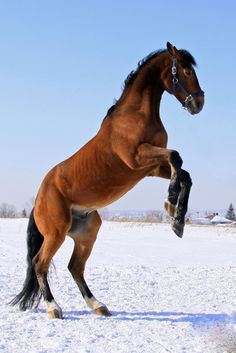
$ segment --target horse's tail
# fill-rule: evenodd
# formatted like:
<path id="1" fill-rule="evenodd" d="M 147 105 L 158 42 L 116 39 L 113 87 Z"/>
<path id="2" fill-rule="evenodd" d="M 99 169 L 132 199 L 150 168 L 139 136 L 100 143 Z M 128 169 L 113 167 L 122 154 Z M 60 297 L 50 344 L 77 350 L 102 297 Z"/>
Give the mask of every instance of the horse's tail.
<path id="1" fill-rule="evenodd" d="M 37 227 L 34 219 L 33 210 L 32 211 L 29 220 L 28 224 L 27 233 L 27 251 L 28 249 L 27 258 L 27 265 L 28 265 L 27 269 L 26 278 L 23 287 L 22 291 L 9 303 L 13 305 L 19 304 L 19 308 L 24 311 L 24 310 L 32 308 L 33 306 L 37 307 L 42 295 L 40 291 L 39 285 L 32 260 L 41 248 L 44 239 L 42 235 L 39 231 Z"/>

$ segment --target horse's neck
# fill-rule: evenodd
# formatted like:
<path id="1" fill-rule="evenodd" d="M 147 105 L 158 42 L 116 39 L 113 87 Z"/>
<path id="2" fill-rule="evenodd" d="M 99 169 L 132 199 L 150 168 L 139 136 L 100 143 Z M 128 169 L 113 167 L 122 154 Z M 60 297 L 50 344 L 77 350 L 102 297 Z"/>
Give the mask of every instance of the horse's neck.
<path id="1" fill-rule="evenodd" d="M 160 79 L 162 69 L 160 66 L 160 58 L 159 62 L 157 58 L 155 59 L 145 67 L 141 69 L 134 81 L 130 86 L 126 88 L 121 98 L 121 104 L 125 104 L 131 107 L 135 110 L 143 112 L 149 120 L 159 120 L 160 118 L 159 113 L 160 101 L 164 90 Z"/>

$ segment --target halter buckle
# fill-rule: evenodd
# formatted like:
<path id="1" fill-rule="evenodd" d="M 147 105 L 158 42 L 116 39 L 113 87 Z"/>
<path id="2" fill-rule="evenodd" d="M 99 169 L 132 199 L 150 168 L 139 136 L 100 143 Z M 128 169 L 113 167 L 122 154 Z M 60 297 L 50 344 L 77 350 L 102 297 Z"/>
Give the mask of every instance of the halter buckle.
<path id="1" fill-rule="evenodd" d="M 186 98 L 183 103 L 183 107 L 184 109 L 188 109 L 188 103 L 193 100 L 193 97 L 190 93 Z"/>
<path id="2" fill-rule="evenodd" d="M 190 94 L 189 94 L 184 101 L 184 103 L 187 103 L 191 101 L 192 99 L 193 101 L 193 96 Z"/>
<path id="3" fill-rule="evenodd" d="M 175 67 L 173 62 L 172 70 L 172 74 L 174 77 L 177 73 L 177 70 L 176 65 Z"/>
<path id="4" fill-rule="evenodd" d="M 175 76 L 176 76 L 177 72 L 176 63 L 176 58 L 174 57 L 172 57 L 172 75 Z"/>
<path id="5" fill-rule="evenodd" d="M 178 78 L 177 77 L 173 77 L 172 81 L 174 85 L 175 83 L 175 86 L 178 82 Z"/>

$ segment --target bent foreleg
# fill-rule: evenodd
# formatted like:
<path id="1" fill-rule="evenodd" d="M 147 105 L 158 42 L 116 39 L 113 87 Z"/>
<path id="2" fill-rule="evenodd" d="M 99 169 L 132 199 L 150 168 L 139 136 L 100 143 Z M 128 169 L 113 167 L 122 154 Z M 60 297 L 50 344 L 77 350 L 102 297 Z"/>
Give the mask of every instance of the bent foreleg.
<path id="1" fill-rule="evenodd" d="M 163 148 L 161 148 L 147 144 L 143 144 L 139 146 L 136 161 L 142 166 L 156 165 L 155 166 L 148 176 L 155 176 L 170 179 L 170 184 L 168 190 L 168 197 L 165 201 L 165 209 L 173 219 L 172 223 L 172 227 L 175 233 L 180 237 L 182 237 L 185 223 L 185 217 L 187 210 L 189 195 L 192 183 L 189 173 L 182 169 L 182 160 L 178 152 L 174 150 L 170 150 Z"/>
<path id="2" fill-rule="evenodd" d="M 181 168 L 180 177 L 180 184 L 181 188 L 178 199 L 178 203 L 176 209 L 172 223 L 172 228 L 175 233 L 180 237 L 182 237 L 185 223 L 185 216 L 187 212 L 189 196 L 192 184 L 192 181 L 189 173 Z"/>

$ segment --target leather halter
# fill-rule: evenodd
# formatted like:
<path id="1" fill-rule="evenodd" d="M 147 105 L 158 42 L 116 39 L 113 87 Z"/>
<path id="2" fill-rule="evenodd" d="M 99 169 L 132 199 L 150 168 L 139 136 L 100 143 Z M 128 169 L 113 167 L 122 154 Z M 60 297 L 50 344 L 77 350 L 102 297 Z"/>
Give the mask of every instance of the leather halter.
<path id="1" fill-rule="evenodd" d="M 199 97 L 204 96 L 204 91 L 200 90 L 199 92 L 195 93 L 188 93 L 178 80 L 177 75 L 176 58 L 174 57 L 172 57 L 172 73 L 173 93 L 176 97 L 176 85 L 186 96 L 186 97 L 182 104 L 185 109 L 187 109 L 187 106 L 190 101 L 195 97 Z"/>

